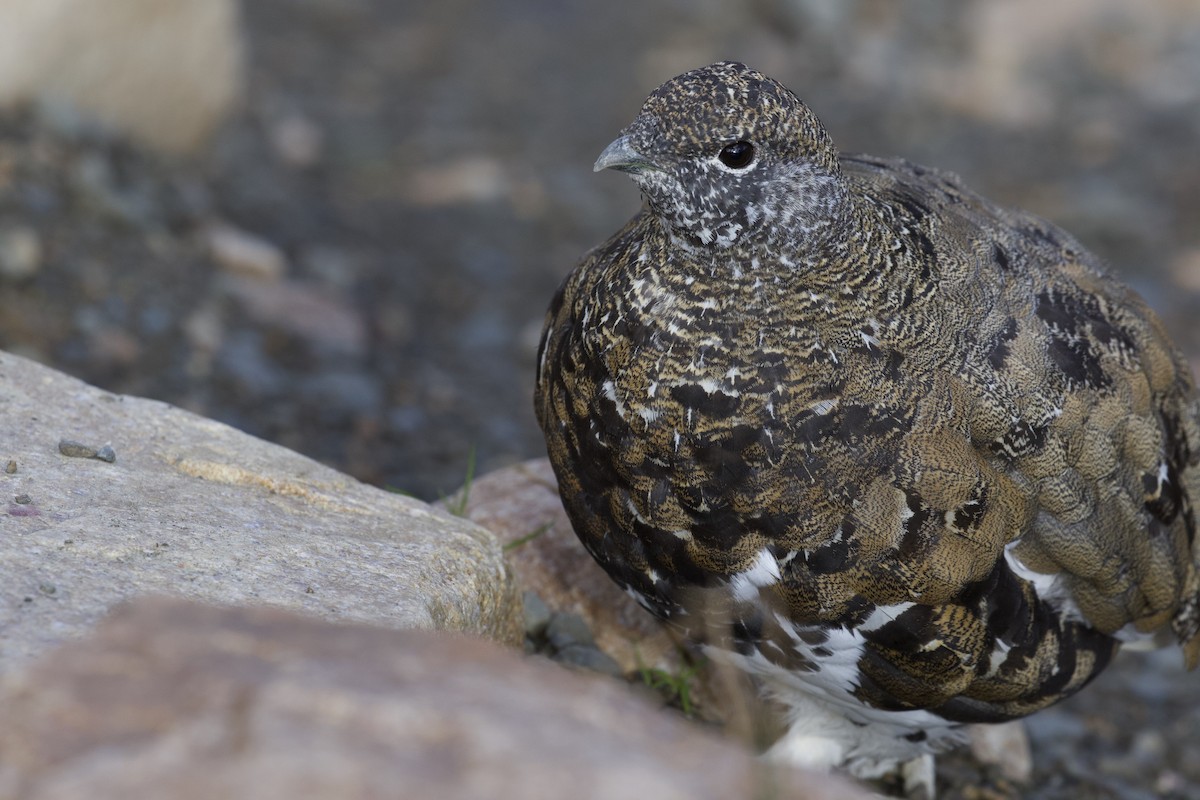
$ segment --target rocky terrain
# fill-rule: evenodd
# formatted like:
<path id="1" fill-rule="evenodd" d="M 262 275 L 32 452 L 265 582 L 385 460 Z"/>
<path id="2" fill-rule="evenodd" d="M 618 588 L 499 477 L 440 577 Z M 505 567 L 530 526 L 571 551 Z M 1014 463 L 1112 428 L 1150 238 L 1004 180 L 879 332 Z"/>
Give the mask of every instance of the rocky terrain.
<path id="1" fill-rule="evenodd" d="M 382 0 L 256 0 L 242 9 L 246 61 L 241 102 L 207 143 L 187 155 L 158 150 L 50 101 L 0 110 L 0 350 L 26 356 L 107 390 L 165 401 L 291 449 L 364 482 L 434 500 L 456 491 L 470 471 L 492 473 L 543 453 L 530 404 L 534 350 L 547 300 L 575 260 L 637 210 L 636 190 L 619 176 L 591 174 L 591 163 L 654 85 L 685 69 L 723 58 L 738 58 L 780 78 L 806 98 L 843 149 L 897 155 L 955 170 L 988 196 L 1035 211 L 1070 229 L 1144 294 L 1200 368 L 1200 13 L 1192 0 L 1036 2 L 751 0 L 741 4 L 542 1 L 399 3 Z M 943 760 L 944 797 L 1200 797 L 1200 683 L 1165 652 L 1127 655 L 1083 694 L 1030 720 L 1034 780 L 1022 789 L 963 754 Z M 213 526 L 174 539 L 197 599 L 278 603 L 295 588 L 297 609 L 336 619 L 387 621 L 380 569 L 344 570 L 336 579 L 289 573 L 299 565 L 337 563 L 339 552 L 289 540 L 290 557 L 250 571 L 263 540 L 234 511 L 256 491 L 271 491 L 315 470 L 292 461 L 264 487 L 239 445 L 225 462 L 238 468 L 195 499 L 225 510 Z M 118 569 L 104 590 L 62 576 L 86 546 L 72 532 L 22 551 L 20 581 L 4 585 L 30 639 L 4 634 L 0 647 L 24 660 L 92 625 L 119 598 L 112 580 L 155 591 L 174 587 L 149 528 L 144 537 L 86 551 Z M 58 498 L 72 513 L 88 505 L 69 493 L 80 470 L 115 466 L 55 452 L 60 437 L 113 446 L 120 466 L 132 452 L 192 458 L 208 432 L 172 446 L 169 425 L 148 443 L 132 445 L 103 426 L 73 431 L 58 423 L 21 439 L 38 460 L 18 459 L 1 533 L 46 521 L 29 510 L 49 507 L 34 467 L 67 470 Z M 573 613 L 592 621 L 584 634 L 569 620 L 533 638 L 593 667 L 628 669 L 630 654 L 604 621 L 582 614 L 588 599 L 537 587 L 549 614 Z M 156 484 L 137 484 L 91 521 L 105 529 L 156 520 L 130 513 Z M 18 396 L 37 397 L 55 423 L 71 397 L 45 399 L 18 382 L 6 384 L 9 415 Z M 406 559 L 405 544 L 370 540 L 355 557 Z M 405 619 L 434 627 L 467 627 L 418 605 Z M 548 522 L 517 507 L 514 539 Z M 471 529 L 455 528 L 464 548 L 495 548 Z M 0 466 L 14 457 L 18 438 L 0 439 Z M 570 568 L 570 552 L 547 564 Z M 210 480 L 169 474 L 155 480 Z"/>

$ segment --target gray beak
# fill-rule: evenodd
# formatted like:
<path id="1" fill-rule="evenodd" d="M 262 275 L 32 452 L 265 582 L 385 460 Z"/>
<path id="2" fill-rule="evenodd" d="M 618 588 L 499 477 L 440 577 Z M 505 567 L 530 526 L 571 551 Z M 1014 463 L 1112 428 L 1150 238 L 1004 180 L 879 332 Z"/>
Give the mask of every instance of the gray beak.
<path id="1" fill-rule="evenodd" d="M 630 142 L 629 136 L 625 133 L 606 147 L 594 164 L 594 173 L 610 168 L 622 171 L 634 171 L 646 168 L 654 168 L 653 164 L 644 156 L 633 148 Z"/>

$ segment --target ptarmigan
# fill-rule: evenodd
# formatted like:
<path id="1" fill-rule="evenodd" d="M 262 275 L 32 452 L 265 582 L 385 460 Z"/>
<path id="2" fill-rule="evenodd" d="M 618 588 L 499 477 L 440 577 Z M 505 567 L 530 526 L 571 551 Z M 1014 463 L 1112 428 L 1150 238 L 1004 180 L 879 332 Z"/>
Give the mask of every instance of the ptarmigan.
<path id="1" fill-rule="evenodd" d="M 1191 667 L 1200 659 L 1200 606 L 1194 501 L 1200 494 L 1200 412 L 1190 372 L 1153 313 L 1070 235 L 1033 215 L 997 206 L 969 190 L 953 175 L 896 159 L 839 154 L 815 115 L 780 82 L 728 61 L 686 73 L 660 86 L 594 166 L 629 173 L 648 206 L 571 272 L 550 305 L 539 356 L 536 407 L 567 512 L 580 539 L 602 567 L 646 608 L 749 672 L 790 709 L 790 727 L 774 752 L 807 763 L 842 764 L 864 777 L 948 745 L 962 724 L 1022 717 L 1071 695 L 1099 673 L 1122 643 L 1177 641 Z"/>

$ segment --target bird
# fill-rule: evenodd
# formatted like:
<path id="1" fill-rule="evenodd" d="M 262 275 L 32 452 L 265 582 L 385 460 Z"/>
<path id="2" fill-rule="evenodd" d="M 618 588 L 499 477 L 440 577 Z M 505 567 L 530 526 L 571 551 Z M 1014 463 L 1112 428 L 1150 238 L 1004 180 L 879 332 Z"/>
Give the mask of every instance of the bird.
<path id="1" fill-rule="evenodd" d="M 1026 716 L 1076 693 L 1106 667 L 1120 647 L 1179 646 L 1189 670 L 1200 660 L 1200 581 L 1195 502 L 1200 493 L 1200 408 L 1191 370 L 1148 305 L 1070 234 L 1037 216 L 990 202 L 954 174 L 901 159 L 840 153 L 817 117 L 788 87 L 740 63 L 725 61 L 684 73 L 658 87 L 594 165 L 627 174 L 640 189 L 644 206 L 622 229 L 582 258 L 551 300 L 538 350 L 534 405 L 567 516 L 590 556 L 632 597 L 707 653 L 749 673 L 786 711 L 786 730 L 767 755 L 871 779 L 955 746 L 968 723 L 998 723 Z"/>

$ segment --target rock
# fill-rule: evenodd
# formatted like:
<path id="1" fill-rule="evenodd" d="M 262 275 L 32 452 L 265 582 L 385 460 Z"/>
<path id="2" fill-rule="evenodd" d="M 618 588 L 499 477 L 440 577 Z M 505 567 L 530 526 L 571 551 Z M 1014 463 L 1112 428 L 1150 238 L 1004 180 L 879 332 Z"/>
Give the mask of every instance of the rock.
<path id="1" fill-rule="evenodd" d="M 42 247 L 40 238 L 36 230 L 26 226 L 12 226 L 0 229 L 0 278 L 12 280 L 22 280 L 30 278 L 37 274 L 42 264 Z"/>
<path id="2" fill-rule="evenodd" d="M 0 458 L 21 464 L 18 473 L 0 475 L 5 495 L 29 494 L 35 503 L 9 506 L 0 542 L 0 668 L 35 655 L 88 629 L 115 604 L 141 594 L 166 592 L 215 602 L 271 604 L 332 618 L 370 621 L 394 627 L 446 628 L 477 633 L 516 645 L 521 642 L 521 605 L 497 542 L 485 531 L 460 519 L 448 518 L 420 502 L 368 486 L 288 450 L 156 401 L 113 395 L 16 356 L 0 353 L 0 414 L 5 430 Z M 63 456 L 57 448 L 63 438 L 94 446 L 108 442 L 118 456 L 115 463 Z M 38 592 L 39 583 L 58 587 L 52 599 Z"/>
<path id="3" fill-rule="evenodd" d="M 1176 255 L 1170 262 L 1170 275 L 1174 283 L 1181 288 L 1190 292 L 1200 293 L 1200 247 L 1191 247 Z"/>
<path id="4" fill-rule="evenodd" d="M 656 620 L 616 586 L 592 559 L 575 536 L 559 500 L 554 476 L 547 459 L 535 459 L 493 472 L 476 480 L 471 487 L 464 516 L 492 532 L 507 549 L 507 555 L 522 588 L 535 592 L 553 611 L 578 614 L 590 629 L 600 649 L 616 660 L 625 674 L 644 666 L 674 669 L 678 666 L 677 643 Z"/>
<path id="5" fill-rule="evenodd" d="M 272 243 L 256 235 L 227 224 L 214 224 L 205 231 L 206 244 L 214 260 L 220 267 L 228 272 L 272 282 L 282 280 L 287 270 L 287 260 L 282 250 Z"/>
<path id="6" fill-rule="evenodd" d="M 367 326 L 359 310 L 335 291 L 315 283 L 292 280 L 270 283 L 239 276 L 230 276 L 225 286 L 247 316 L 257 323 L 275 328 L 302 339 L 308 344 L 351 357 L 362 356 L 366 352 L 368 335 Z"/>
<path id="7" fill-rule="evenodd" d="M 200 146 L 231 108 L 242 89 L 243 58 L 236 0 L 111 0 L 100 5 L 89 0 L 8 0 L 0 5 L 0 105 L 35 99 L 67 102 L 95 115 L 103 122 L 170 151 L 193 151 Z"/>
<path id="8" fill-rule="evenodd" d="M 121 180 L 118 169 L 111 154 L 102 152 L 84 152 L 69 168 L 68 180 L 77 201 L 84 210 L 98 218 L 120 223 L 123 227 L 143 228 L 152 224 L 158 210 L 149 183 L 132 184 Z"/>
<path id="9" fill-rule="evenodd" d="M 0 696 L 6 719 L 0 729 L 0 796 L 38 800 L 86 796 L 95 800 L 151 796 L 179 798 L 252 797 L 267 799 L 388 797 L 519 800 L 643 797 L 665 800 L 770 797 L 780 800 L 860 800 L 867 795 L 837 778 L 767 765 L 737 746 L 652 707 L 615 681 L 572 673 L 470 637 L 416 630 L 396 631 L 316 620 L 273 609 L 216 609 L 182 600 L 143 599 L 113 615 L 88 639 L 66 645 L 20 673 L 6 677 Z"/>
<path id="10" fill-rule="evenodd" d="M 299 168 L 310 167 L 319 160 L 324 144 L 324 133 L 312 120 L 300 115 L 289 115 L 275 122 L 269 130 L 270 140 L 276 153 L 280 159 L 291 166 Z"/>
<path id="11" fill-rule="evenodd" d="M 535 593 L 531 591 L 524 591 L 523 596 L 524 630 L 527 637 L 539 637 L 543 636 L 552 616 L 552 612 L 542 599 Z M 15 472 L 15 465 L 12 470 Z"/>
<path id="12" fill-rule="evenodd" d="M 1001 776 L 1020 785 L 1029 784 L 1033 770 L 1033 760 L 1029 737 L 1023 721 L 1018 719 L 1006 723 L 968 726 L 968 738 L 972 756 L 982 764 L 995 767 Z"/>
<path id="13" fill-rule="evenodd" d="M 552 659 L 560 663 L 604 674 L 618 678 L 623 676 L 620 666 L 616 661 L 593 645 L 587 644 L 572 644 L 558 650 Z"/>
<path id="14" fill-rule="evenodd" d="M 468 155 L 448 163 L 423 168 L 415 172 L 410 178 L 407 199 L 416 206 L 437 207 L 460 204 L 492 202 L 502 197 L 509 191 L 509 180 L 501 163 L 494 158 L 480 155 Z"/>
<path id="15" fill-rule="evenodd" d="M 591 645 L 595 644 L 593 633 L 585 620 L 577 614 L 568 612 L 561 612 L 553 614 L 546 628 L 545 635 L 549 642 L 557 649 L 561 649 L 574 645 Z"/>

